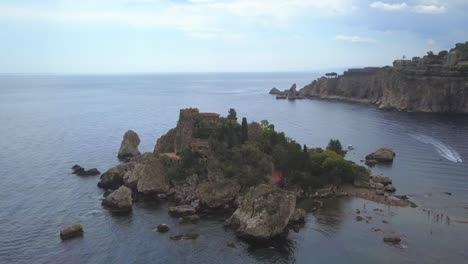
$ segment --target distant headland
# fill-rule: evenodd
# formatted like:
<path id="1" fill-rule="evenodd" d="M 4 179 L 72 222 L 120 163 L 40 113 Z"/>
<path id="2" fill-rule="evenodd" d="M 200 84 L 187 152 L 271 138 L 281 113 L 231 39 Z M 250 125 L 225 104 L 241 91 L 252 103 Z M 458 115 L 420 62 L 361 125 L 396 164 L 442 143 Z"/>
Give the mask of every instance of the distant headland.
<path id="1" fill-rule="evenodd" d="M 443 113 L 468 113 L 468 42 L 456 44 L 450 51 L 443 50 L 436 54 L 431 51 L 422 57 L 405 58 L 393 61 L 393 66 L 356 68 L 349 69 L 341 75 L 331 72 L 307 85 L 297 92 L 295 83 L 289 90 L 281 91 L 275 88 L 270 90 L 270 94 L 275 94 L 277 99 L 287 99 L 291 100 L 309 98 L 341 100 L 373 104 L 382 109 L 393 109 L 407 111 Z"/>

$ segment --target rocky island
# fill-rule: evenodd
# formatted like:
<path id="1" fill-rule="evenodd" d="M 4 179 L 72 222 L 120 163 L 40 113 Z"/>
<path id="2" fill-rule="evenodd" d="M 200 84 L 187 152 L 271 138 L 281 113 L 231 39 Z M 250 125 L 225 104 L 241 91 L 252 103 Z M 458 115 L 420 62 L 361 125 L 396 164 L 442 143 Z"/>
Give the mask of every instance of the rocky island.
<path id="1" fill-rule="evenodd" d="M 276 95 L 278 99 L 290 99 L 313 98 L 339 100 L 373 104 L 382 109 L 394 109 L 406 111 L 450 113 L 468 113 L 468 42 L 456 44 L 455 48 L 448 51 L 442 51 L 436 54 L 429 52 L 423 57 L 414 57 L 410 60 L 406 59 L 395 60 L 392 67 L 370 67 L 355 69 L 349 69 L 341 75 L 334 73 L 329 73 L 307 85 L 296 92 L 296 84 L 288 90 L 282 91 L 274 88 L 269 92 Z"/>
<path id="2" fill-rule="evenodd" d="M 260 123 L 248 123 L 245 116 L 239 124 L 235 109 L 230 109 L 226 118 L 214 113 L 204 113 L 195 108 L 181 109 L 177 126 L 158 139 L 153 152 L 140 154 L 138 147 L 140 141 L 137 134 L 132 131 L 125 133 L 119 153 L 120 163 L 101 174 L 98 186 L 105 189 L 102 205 L 114 213 L 130 213 L 134 203 L 149 201 L 167 201 L 169 215 L 179 218 L 179 223 L 195 223 L 208 214 L 221 213 L 226 216 L 224 225 L 234 230 L 239 237 L 248 241 L 266 241 L 287 235 L 290 229 L 297 231 L 304 225 L 305 211 L 297 206 L 299 199 L 311 199 L 319 206 L 323 205 L 322 199 L 334 197 L 354 196 L 396 206 L 409 206 L 414 205 L 406 199 L 401 199 L 392 194 L 395 190 L 388 177 L 371 177 L 369 169 L 344 159 L 345 152 L 338 140 L 331 140 L 326 150 L 302 146 L 281 132 L 276 131 L 274 125 L 265 120 Z M 174 240 L 187 239 L 196 239 L 199 234 L 178 234 L 170 238 Z M 170 227 L 162 223 L 155 229 L 161 233 L 169 232 Z M 375 152 L 371 157 L 378 160 Z"/>

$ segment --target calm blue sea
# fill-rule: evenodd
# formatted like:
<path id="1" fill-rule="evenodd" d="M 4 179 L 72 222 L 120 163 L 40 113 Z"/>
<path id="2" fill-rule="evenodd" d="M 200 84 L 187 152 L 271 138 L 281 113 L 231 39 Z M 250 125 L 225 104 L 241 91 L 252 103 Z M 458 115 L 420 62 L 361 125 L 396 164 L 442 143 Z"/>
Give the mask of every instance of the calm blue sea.
<path id="1" fill-rule="evenodd" d="M 223 73 L 216 74 L 94 75 L 59 76 L 55 75 L 0 75 L 0 263 L 312 263 L 465 263 L 468 258 L 468 165 L 468 116 L 379 111 L 371 106 L 348 103 L 316 100 L 278 101 L 267 93 L 273 87 L 287 89 L 294 83 L 301 87 L 318 77 L 321 73 Z M 393 165 L 374 167 L 373 174 L 386 174 L 392 178 L 399 194 L 408 194 L 420 207 L 413 209 L 392 208 L 357 199 L 330 201 L 326 208 L 308 214 L 306 226 L 298 233 L 291 233 L 288 241 L 268 247 L 254 247 L 236 239 L 232 231 L 223 229 L 221 217 L 203 219 L 199 224 L 182 226 L 168 216 L 165 204 L 137 204 L 129 216 L 114 216 L 100 206 L 102 191 L 96 187 L 98 177 L 81 178 L 70 174 L 70 167 L 77 163 L 85 167 L 97 167 L 101 172 L 118 163 L 116 156 L 124 132 L 131 128 L 141 136 L 140 151 L 152 151 L 157 138 L 176 125 L 180 108 L 196 107 L 203 111 L 216 112 L 226 115 L 229 108 L 236 108 L 239 117 L 245 116 L 249 121 L 267 119 L 278 129 L 307 146 L 325 146 L 330 138 L 339 138 L 344 145 L 351 144 L 356 148 L 346 157 L 358 163 L 365 155 L 382 146 L 393 147 L 397 154 Z M 174 241 L 151 230 L 159 223 L 169 223 L 172 232 L 195 232 L 200 234 L 199 239 L 192 241 Z M 58 235 L 60 228 L 77 221 L 85 225 L 85 234 L 82 239 L 61 242 Z M 401 248 L 382 243 L 383 233 L 396 233 L 403 237 Z M 369 223 L 355 221 L 355 211 L 358 207 L 364 215 L 372 217 Z M 225 246 L 230 239 L 236 242 L 236 249 Z"/>

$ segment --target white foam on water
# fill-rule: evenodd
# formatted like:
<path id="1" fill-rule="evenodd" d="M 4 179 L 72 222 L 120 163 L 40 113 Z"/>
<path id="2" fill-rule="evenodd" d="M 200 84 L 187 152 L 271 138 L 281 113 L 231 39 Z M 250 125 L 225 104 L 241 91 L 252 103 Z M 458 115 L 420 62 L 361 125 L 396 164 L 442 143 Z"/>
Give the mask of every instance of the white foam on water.
<path id="1" fill-rule="evenodd" d="M 410 134 L 410 136 L 417 140 L 426 144 L 428 144 L 432 145 L 441 156 L 450 161 L 455 162 L 461 163 L 462 161 L 461 157 L 458 152 L 457 152 L 451 147 L 446 145 L 440 141 L 431 137 L 424 135 Z"/>

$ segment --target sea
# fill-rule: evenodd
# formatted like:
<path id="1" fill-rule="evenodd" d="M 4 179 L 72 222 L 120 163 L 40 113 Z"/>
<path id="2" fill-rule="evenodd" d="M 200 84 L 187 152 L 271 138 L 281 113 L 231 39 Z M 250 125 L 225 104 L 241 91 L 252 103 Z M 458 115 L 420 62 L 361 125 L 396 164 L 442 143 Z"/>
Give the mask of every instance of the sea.
<path id="1" fill-rule="evenodd" d="M 290 72 L 286 73 L 189 73 L 115 75 L 54 75 L 0 74 L 0 263 L 388 263 L 468 263 L 468 115 L 383 111 L 369 105 L 323 100 L 277 100 L 267 92 L 273 87 L 288 89 L 294 82 L 300 88 L 324 74 L 319 72 Z M 137 132 L 141 139 L 140 152 L 153 151 L 157 139 L 176 125 L 180 108 L 195 107 L 205 112 L 216 112 L 226 116 L 230 108 L 236 109 L 239 118 L 246 117 L 249 122 L 267 120 L 296 141 L 309 147 L 325 147 L 330 139 L 339 139 L 344 146 L 351 145 L 355 148 L 347 154 L 346 158 L 360 164 L 366 155 L 381 147 L 392 147 L 397 154 L 393 164 L 373 167 L 372 174 L 390 176 L 399 195 L 406 195 L 419 206 L 415 208 L 391 207 L 356 198 L 346 198 L 326 201 L 325 206 L 314 211 L 307 199 L 298 205 L 307 209 L 306 224 L 299 232 L 290 232 L 287 239 L 264 245 L 248 243 L 237 239 L 232 230 L 223 227 L 224 216 L 205 217 L 196 225 L 181 225 L 167 214 L 167 204 L 163 202 L 136 203 L 130 215 L 115 215 L 100 206 L 103 193 L 96 185 L 100 177 L 79 177 L 71 174 L 71 168 L 75 163 L 87 168 L 97 168 L 102 172 L 119 163 L 117 153 L 124 133 L 130 129 Z M 73 223 L 83 223 L 85 232 L 82 238 L 65 241 L 59 239 L 59 230 Z M 179 233 L 196 233 L 201 235 L 195 240 L 172 241 L 168 236 Z M 382 242 L 384 235 L 399 235 L 403 240 L 398 246 Z M 172 228 L 166 235 L 152 231 L 160 223 L 167 223 Z M 358 208 L 366 221 L 355 221 Z M 226 246 L 231 240 L 236 247 Z"/>

